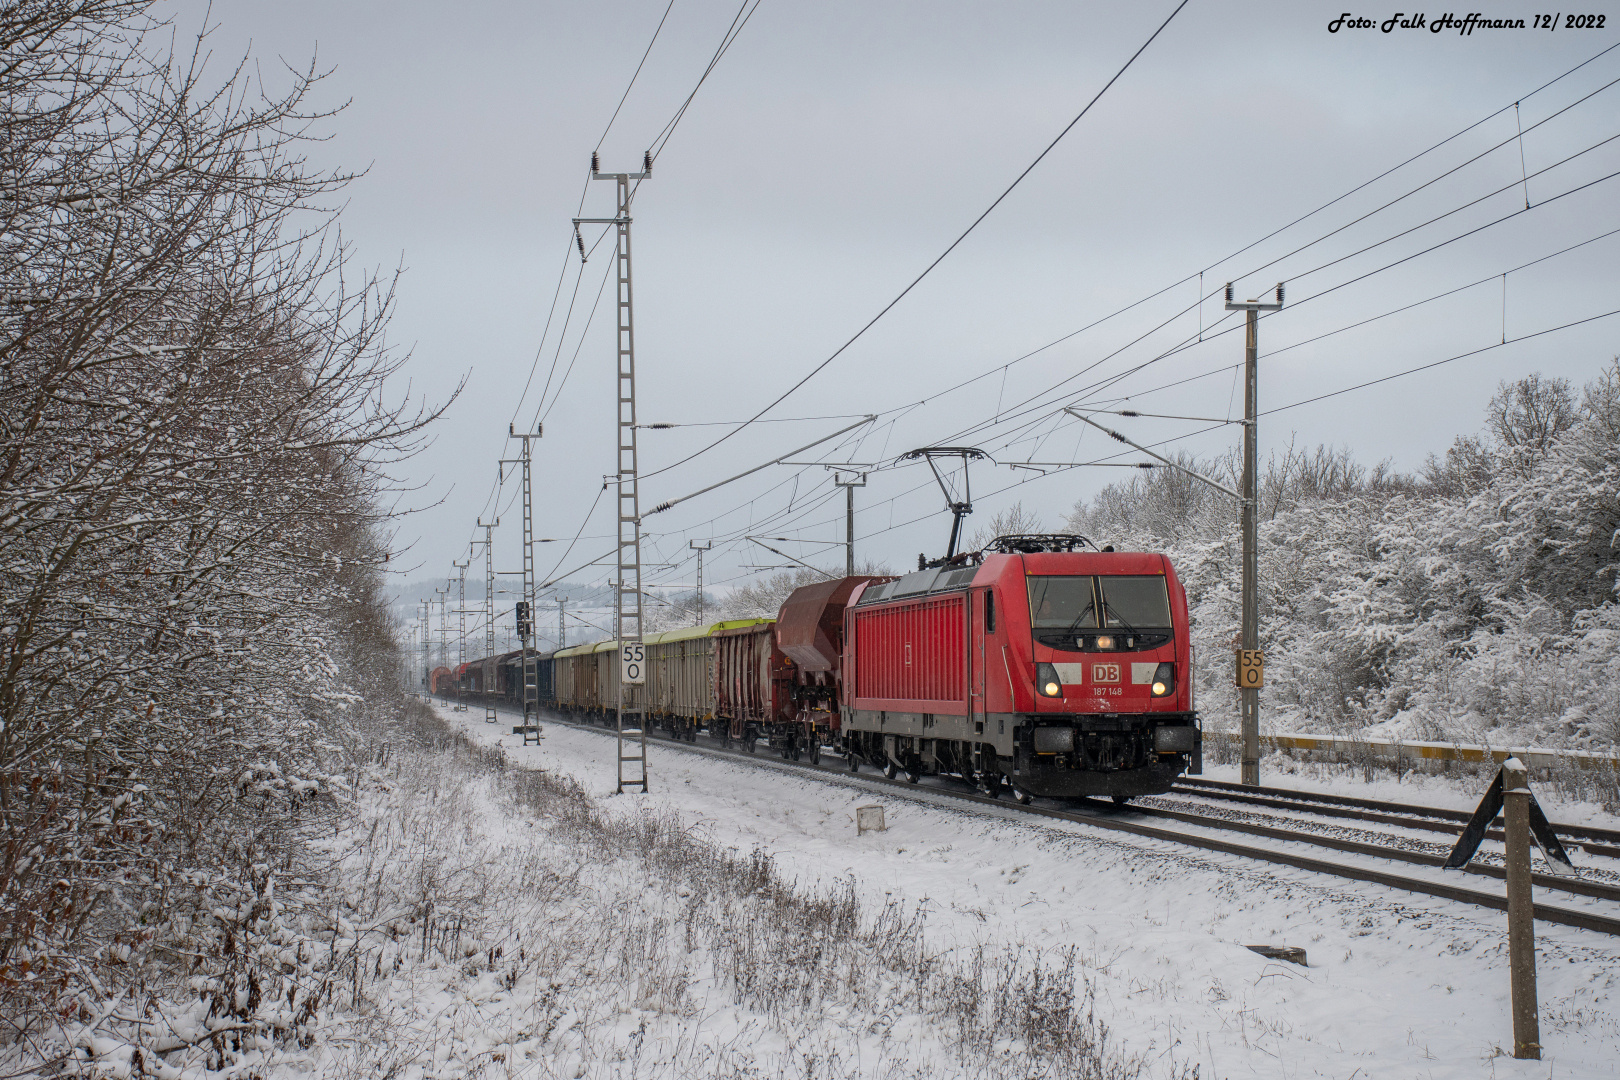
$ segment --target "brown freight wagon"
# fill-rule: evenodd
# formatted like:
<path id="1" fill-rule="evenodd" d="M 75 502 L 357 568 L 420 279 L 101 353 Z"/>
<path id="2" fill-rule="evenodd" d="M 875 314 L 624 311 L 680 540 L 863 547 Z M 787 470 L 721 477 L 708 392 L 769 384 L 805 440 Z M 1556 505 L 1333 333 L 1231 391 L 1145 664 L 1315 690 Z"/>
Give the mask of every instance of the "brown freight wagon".
<path id="1" fill-rule="evenodd" d="M 753 753 L 757 737 L 768 737 L 793 719 L 792 691 L 793 663 L 775 647 L 775 620 L 760 620 L 717 630 L 712 634 L 714 717 L 710 733 L 718 735 L 724 747 L 736 744 Z M 801 749 L 773 739 L 772 746 L 787 756 L 795 756 Z"/>

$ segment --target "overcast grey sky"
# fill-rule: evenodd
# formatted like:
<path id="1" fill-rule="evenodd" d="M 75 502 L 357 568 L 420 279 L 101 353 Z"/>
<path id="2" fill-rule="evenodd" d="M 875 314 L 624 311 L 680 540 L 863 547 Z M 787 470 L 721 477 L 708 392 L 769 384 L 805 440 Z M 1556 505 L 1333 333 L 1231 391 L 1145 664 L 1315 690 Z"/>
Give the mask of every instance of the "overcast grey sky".
<path id="1" fill-rule="evenodd" d="M 1092 461 L 1118 448 L 1060 413 L 1070 403 L 1224 418 L 1242 409 L 1231 369 L 1243 352 L 1216 292 L 1231 277 L 1244 297 L 1288 279 L 1288 308 L 1261 324 L 1262 411 L 1488 346 L 1497 347 L 1428 371 L 1265 417 L 1261 447 L 1327 442 L 1408 470 L 1475 430 L 1496 383 L 1536 370 L 1586 382 L 1620 349 L 1620 315 L 1502 346 L 1511 339 L 1620 308 L 1620 235 L 1507 275 L 1503 272 L 1620 227 L 1620 141 L 1589 149 L 1620 131 L 1619 48 L 1536 94 L 1537 88 L 1619 41 L 1615 19 L 1601 30 L 1327 30 L 1345 4 L 1191 2 L 1127 73 L 972 236 L 868 334 L 768 416 L 774 419 L 880 413 L 879 423 L 823 448 L 828 460 L 881 461 L 914 446 L 969 440 L 1001 461 Z M 250 47 L 273 84 L 276 57 L 333 66 L 318 103 L 350 102 L 312 153 L 318 163 L 370 169 L 349 191 L 343 230 L 363 263 L 406 267 L 393 332 L 418 393 L 441 397 L 465 375 L 467 389 L 411 472 L 429 509 L 405 523 L 413 580 L 447 572 L 467 552 L 478 514 L 501 514 L 496 569 L 519 566 L 515 485 L 494 491 L 507 423 L 544 419 L 536 535 L 580 539 L 562 570 L 610 549 L 610 499 L 584 518 L 613 464 L 612 289 L 580 338 L 611 253 L 611 237 L 586 263 L 566 335 L 559 334 L 580 267 L 570 228 L 584 188 L 586 217 L 612 213 L 612 185 L 585 183 L 590 156 L 668 2 L 446 4 L 215 0 L 212 46 L 221 68 Z M 641 420 L 686 423 L 744 420 L 829 356 L 949 244 L 1082 108 L 1171 11 L 1175 3 L 797 3 L 763 0 L 670 139 L 635 203 L 634 252 Z M 842 497 L 818 467 L 776 468 L 648 519 L 647 561 L 676 563 L 651 579 L 690 584 L 689 538 L 716 538 L 705 579 L 735 583 L 750 565 L 782 561 L 738 538 L 752 531 L 807 540 L 784 551 L 841 563 L 842 517 Z M 632 169 L 693 86 L 738 9 L 731 0 L 678 0 L 602 150 L 604 169 Z M 949 520 L 928 474 L 913 467 L 878 471 L 858 497 L 859 552 L 901 567 L 942 550 Z M 851 422 L 819 419 L 757 424 L 708 455 L 643 483 L 643 508 L 687 493 Z M 987 463 L 975 470 L 976 524 L 1018 499 L 1055 527 L 1075 501 L 1128 473 L 1093 467 L 1046 476 Z M 1239 428 L 1144 419 L 1118 421 L 1143 440 L 1214 454 L 1237 441 Z M 670 464 L 728 429 L 698 427 L 642 432 L 643 472 Z M 1446 146 L 1233 259 L 1232 253 L 1482 119 Z M 1170 285 L 1161 296 L 1008 368 L 1008 363 Z M 1309 340 L 1486 277 L 1496 280 L 1320 340 Z M 1478 228 L 1478 232 L 1317 298 L 1317 294 Z M 537 549 L 542 574 L 559 561 L 564 543 Z M 179 26 L 196 27 L 200 6 L 172 5 Z M 1455 168 L 1452 174 L 1353 225 L 1360 217 Z M 542 337 L 560 279 L 563 300 Z M 604 565 L 573 577 L 606 579 Z"/>

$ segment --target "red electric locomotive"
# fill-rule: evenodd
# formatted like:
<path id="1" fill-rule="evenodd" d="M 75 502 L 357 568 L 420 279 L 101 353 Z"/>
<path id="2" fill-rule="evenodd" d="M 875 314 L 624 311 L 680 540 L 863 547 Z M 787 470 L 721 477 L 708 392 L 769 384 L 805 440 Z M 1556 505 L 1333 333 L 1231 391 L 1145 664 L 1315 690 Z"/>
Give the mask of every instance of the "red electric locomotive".
<path id="1" fill-rule="evenodd" d="M 851 589 L 843 614 L 840 741 L 854 769 L 860 759 L 914 781 L 923 774 L 956 774 L 994 795 L 1005 785 L 1020 802 L 1035 796 L 1112 796 L 1116 801 L 1168 791 L 1179 774 L 1201 772 L 1201 733 L 1193 705 L 1192 660 L 1185 593 L 1163 554 L 1078 550 L 1085 541 L 1075 536 L 1001 536 L 982 552 L 878 584 L 863 581 Z"/>

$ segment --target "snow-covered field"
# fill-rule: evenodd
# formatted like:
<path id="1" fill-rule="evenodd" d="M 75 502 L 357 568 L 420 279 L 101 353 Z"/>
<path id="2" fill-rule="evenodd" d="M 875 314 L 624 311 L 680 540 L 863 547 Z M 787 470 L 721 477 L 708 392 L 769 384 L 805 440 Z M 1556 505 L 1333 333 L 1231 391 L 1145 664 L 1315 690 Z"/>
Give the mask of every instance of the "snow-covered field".
<path id="1" fill-rule="evenodd" d="M 818 1080 L 1237 1078 L 1613 1077 L 1620 1057 L 1620 939 L 1538 923 L 1543 1061 L 1511 1059 L 1504 916 L 1484 909 L 999 809 L 950 802 L 923 787 L 901 794 L 840 774 L 816 777 L 766 755 L 740 762 L 652 744 L 651 793 L 613 795 L 613 741 L 605 732 L 548 722 L 541 745 L 525 747 L 500 723 L 434 706 L 445 725 L 469 737 L 460 745 L 392 750 L 341 783 L 354 813 L 318 845 L 328 862 L 318 881 L 265 883 L 262 920 L 244 923 L 239 974 L 154 984 L 151 996 L 76 1015 L 39 1043 L 42 1057 L 66 1051 L 69 1074 L 197 1079 L 337 1077 L 655 1080 L 719 1077 Z M 1246 945 L 1302 946 L 1309 967 L 1262 959 Z M 1424 779 L 1425 801 L 1464 806 L 1472 793 Z M 856 807 L 882 806 L 887 830 L 857 834 Z"/>
<path id="2" fill-rule="evenodd" d="M 1519 1063 L 1501 1053 L 1510 1040 L 1504 915 L 1468 906 L 1088 829 L 1080 825 L 926 805 L 877 790 L 832 784 L 761 764 L 733 764 L 654 745 L 651 793 L 613 796 L 612 740 L 602 734 L 550 723 L 541 746 L 524 748 L 504 724 L 485 726 L 479 714 L 443 712 L 475 738 L 502 746 L 515 764 L 569 774 L 615 813 L 675 812 L 726 847 L 767 850 L 789 877 L 825 885 L 849 880 L 867 911 L 896 900 L 924 912 L 931 951 L 943 957 L 988 945 L 1054 950 L 1071 946 L 1095 997 L 1095 1011 L 1123 1050 L 1148 1060 L 1148 1076 L 1193 1064 L 1201 1078 L 1259 1076 L 1387 1077 L 1572 1076 L 1613 1077 L 1620 1058 L 1620 1017 L 1615 1013 L 1620 941 L 1582 930 L 1537 924 L 1544 1060 Z M 1308 949 L 1309 968 L 1265 960 L 1244 946 L 1283 943 Z M 857 836 L 853 811 L 864 804 L 885 807 L 888 831 Z M 839 1025 L 828 1022 L 829 1045 L 837 1046 Z"/>

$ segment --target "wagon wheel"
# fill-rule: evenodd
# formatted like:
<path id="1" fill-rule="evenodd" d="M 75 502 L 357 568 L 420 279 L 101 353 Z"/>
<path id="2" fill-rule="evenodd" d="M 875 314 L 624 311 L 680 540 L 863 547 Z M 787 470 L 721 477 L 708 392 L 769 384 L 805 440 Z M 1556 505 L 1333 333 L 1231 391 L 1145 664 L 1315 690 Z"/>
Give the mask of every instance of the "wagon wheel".
<path id="1" fill-rule="evenodd" d="M 1032 796 L 1018 787 L 1010 785 L 1010 791 L 1015 801 L 1020 805 L 1029 805 L 1032 801 Z"/>
<path id="2" fill-rule="evenodd" d="M 1128 795 L 1112 795 L 1112 800 L 1115 805 L 1122 806 L 1126 805 L 1132 797 Z"/>
<path id="3" fill-rule="evenodd" d="M 912 761 L 903 771 L 903 776 L 907 783 L 912 784 L 916 784 L 920 781 L 921 771 L 920 766 Z"/>
<path id="4" fill-rule="evenodd" d="M 750 754 L 756 753 L 757 749 L 757 734 L 745 728 L 743 736 L 746 752 Z"/>
<path id="5" fill-rule="evenodd" d="M 809 754 L 810 762 L 814 765 L 819 765 L 821 758 L 821 741 L 819 736 L 812 736 L 809 745 Z"/>
<path id="6" fill-rule="evenodd" d="M 887 779 L 895 779 L 900 771 L 899 766 L 891 759 L 886 759 L 883 765 L 882 770 L 883 776 Z"/>
<path id="7" fill-rule="evenodd" d="M 852 747 L 846 750 L 846 760 L 848 768 L 851 773 L 858 773 L 860 766 L 860 761 L 859 757 Z"/>

